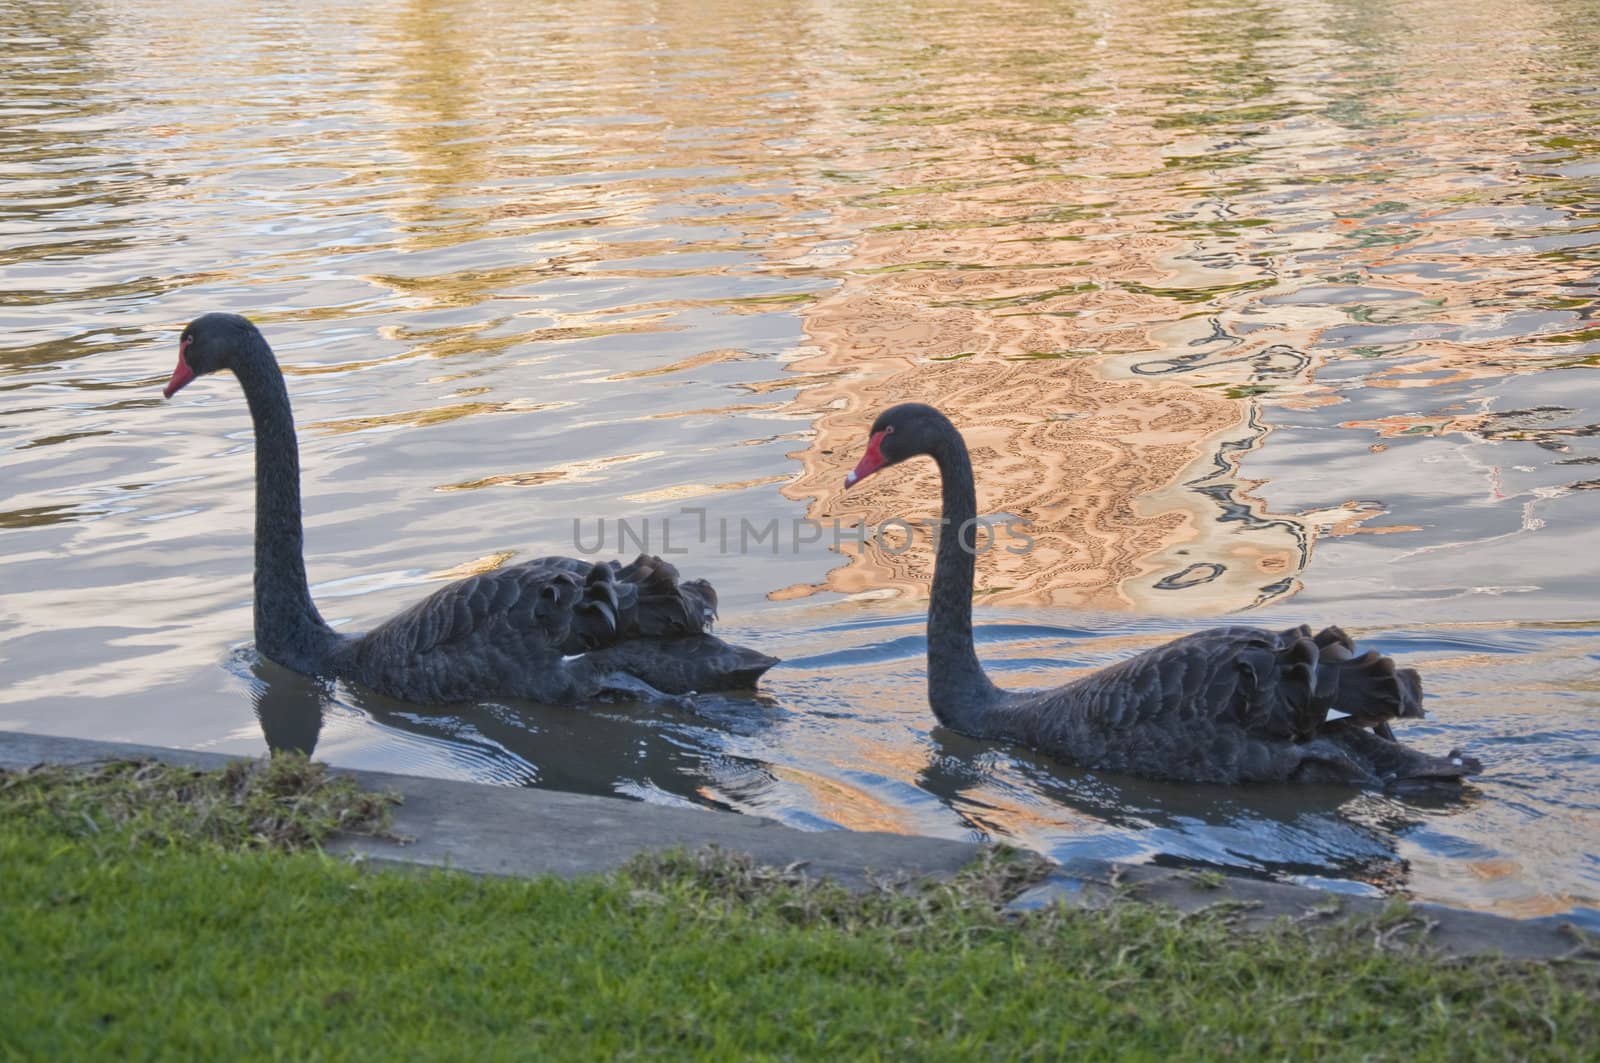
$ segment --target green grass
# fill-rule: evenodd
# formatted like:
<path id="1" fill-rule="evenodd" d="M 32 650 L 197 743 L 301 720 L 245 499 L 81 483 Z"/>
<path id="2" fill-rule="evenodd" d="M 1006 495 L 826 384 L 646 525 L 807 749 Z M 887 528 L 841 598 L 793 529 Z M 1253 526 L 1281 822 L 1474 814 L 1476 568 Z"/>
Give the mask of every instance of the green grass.
<path id="1" fill-rule="evenodd" d="M 382 832 L 384 805 L 291 760 L 283 768 L 236 770 L 230 780 L 147 766 L 102 770 L 85 781 L 62 771 L 0 778 L 0 1058 L 621 1058 L 668 1055 L 716 1059 L 805 1058 L 1593 1058 L 1600 1049 L 1600 982 L 1581 965 L 1442 961 L 1392 943 L 1375 923 L 1245 935 L 1220 916 L 1188 916 L 1125 901 L 1096 912 L 1057 909 L 1014 918 L 998 906 L 1037 870 L 1029 859 L 995 853 L 952 883 L 907 894 L 886 889 L 857 896 L 714 852 L 643 860 L 613 879 L 580 881 L 479 879 L 451 872 L 369 872 L 324 855 L 315 846 L 336 824 Z"/>
<path id="2" fill-rule="evenodd" d="M 336 833 L 385 834 L 388 827 L 388 811 L 396 797 L 361 791 L 349 777 L 330 775 L 324 766 L 295 753 L 254 762 L 236 761 L 220 771 L 205 772 L 151 761 L 108 761 L 79 767 L 41 766 L 25 772 L 0 772 L 0 812 L 83 837 L 92 844 L 103 833 L 131 845 L 188 846 L 209 843 L 235 849 L 274 848 L 289 851 L 315 847 Z"/>

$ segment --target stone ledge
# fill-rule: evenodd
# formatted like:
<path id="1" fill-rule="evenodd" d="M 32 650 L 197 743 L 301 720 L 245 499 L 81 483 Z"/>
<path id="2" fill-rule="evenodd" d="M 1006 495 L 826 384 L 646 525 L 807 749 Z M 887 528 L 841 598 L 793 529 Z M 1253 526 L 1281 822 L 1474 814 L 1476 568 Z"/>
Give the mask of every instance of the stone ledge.
<path id="1" fill-rule="evenodd" d="M 1224 912 L 1246 928 L 1262 928 L 1281 918 L 1303 924 L 1374 916 L 1390 907 L 1389 898 L 1358 896 L 1290 884 L 1144 865 L 1105 864 L 1093 861 L 1073 861 L 1016 898 L 1010 907 L 1023 911 L 1058 903 L 1089 908 L 1119 896 L 1166 905 L 1186 913 L 1209 909 Z M 1512 960 L 1569 958 L 1600 962 L 1600 942 L 1559 917 L 1520 920 L 1430 903 L 1409 904 L 1405 916 L 1385 920 L 1373 929 L 1380 945 L 1422 941 L 1450 956 L 1499 955 Z"/>
<path id="2" fill-rule="evenodd" d="M 764 818 L 708 809 L 658 806 L 631 800 L 339 768 L 367 789 L 399 792 L 404 802 L 393 811 L 393 826 L 406 843 L 361 837 L 336 839 L 326 850 L 387 863 L 447 867 L 478 874 L 575 876 L 613 871 L 638 853 L 713 845 L 750 855 L 763 865 L 785 866 L 800 862 L 809 876 L 831 878 L 851 888 L 864 888 L 871 877 L 948 876 L 978 856 L 978 843 L 884 833 L 798 830 Z M 43 763 L 84 764 L 111 759 L 148 758 L 205 769 L 217 769 L 238 758 L 197 751 L 0 731 L 0 769 L 20 769 Z"/>
<path id="3" fill-rule="evenodd" d="M 798 863 L 813 877 L 827 877 L 856 890 L 876 879 L 910 880 L 949 877 L 979 854 L 978 843 L 884 833 L 797 830 L 763 818 L 713 810 L 658 806 L 630 800 L 339 768 L 368 789 L 397 791 L 405 801 L 394 813 L 394 828 L 406 843 L 367 838 L 337 839 L 327 850 L 386 865 L 446 867 L 478 874 L 568 877 L 611 872 L 639 853 L 712 845 L 752 856 L 759 864 L 783 867 Z M 1280 917 L 1304 921 L 1368 915 L 1384 910 L 1388 901 L 1293 885 L 1139 865 L 1074 860 L 1017 898 L 1010 907 L 1020 911 L 1056 903 L 1093 905 L 1121 894 L 1190 911 L 1221 905 L 1247 926 L 1262 926 Z M 1600 946 L 1561 919 L 1518 920 L 1431 904 L 1416 904 L 1407 918 L 1386 923 L 1382 933 L 1425 942 L 1449 955 L 1499 954 L 1514 959 L 1600 958 Z M 0 769 L 22 769 L 39 764 L 85 764 L 112 759 L 146 758 L 211 770 L 241 758 L 187 750 L 0 731 Z"/>

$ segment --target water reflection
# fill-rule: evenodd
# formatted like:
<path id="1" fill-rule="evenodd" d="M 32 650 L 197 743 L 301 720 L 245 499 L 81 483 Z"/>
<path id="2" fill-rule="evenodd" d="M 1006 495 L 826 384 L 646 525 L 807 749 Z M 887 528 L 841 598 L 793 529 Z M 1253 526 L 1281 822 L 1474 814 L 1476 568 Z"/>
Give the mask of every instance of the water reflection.
<path id="1" fill-rule="evenodd" d="M 353 716 L 403 739 L 381 754 L 385 770 L 438 775 L 437 760 L 451 761 L 451 774 L 481 782 L 531 786 L 595 795 L 647 797 L 652 801 L 732 808 L 711 796 L 701 781 L 713 761 L 721 771 L 736 770 L 745 778 L 762 766 L 726 753 L 718 736 L 724 731 L 758 732 L 765 709 L 759 696 L 702 696 L 699 714 L 634 703 L 588 705 L 577 709 L 526 703 L 497 703 L 428 707 L 396 701 L 359 686 L 308 679 L 244 649 L 235 653 L 232 666 L 244 674 L 257 719 L 269 749 L 315 753 L 327 718 L 346 721 Z"/>
<path id="2" fill-rule="evenodd" d="M 1600 42 L 1590 0 L 991 2 L 781 0 L 752 22 L 747 5 L 549 2 L 533 17 L 511 0 L 279 5 L 221 20 L 208 4 L 0 0 L 0 267 L 7 283 L 0 310 L 0 726 L 254 753 L 267 738 L 348 764 L 736 808 L 798 825 L 1006 836 L 1060 855 L 1080 851 L 1366 883 L 1523 915 L 1563 911 L 1600 898 L 1593 853 L 1600 779 L 1592 533 L 1599 517 L 1594 262 L 1600 243 Z M 232 383 L 195 384 L 180 410 L 157 399 L 180 323 L 216 308 L 251 313 L 281 353 L 300 421 L 309 572 L 333 622 L 359 630 L 472 565 L 575 551 L 574 529 L 747 519 L 755 524 L 929 516 L 930 469 L 836 493 L 877 408 L 912 397 L 945 405 L 970 432 L 984 510 L 1032 519 L 1036 546 L 1027 556 L 993 550 L 980 567 L 982 652 L 1009 685 L 1050 685 L 1179 631 L 1167 618 L 1270 608 L 1272 624 L 1341 622 L 1423 666 L 1433 698 L 1416 742 L 1471 747 L 1491 768 L 1464 800 L 1443 806 L 1379 795 L 1172 795 L 932 734 L 923 698 L 919 605 L 930 568 L 924 539 L 905 552 L 784 539 L 781 551 L 674 536 L 684 564 L 719 586 L 725 627 L 791 662 L 770 674 L 765 701 L 707 700 L 697 715 L 488 706 L 429 714 L 236 662 L 250 623 L 251 437 Z"/>
<path id="3" fill-rule="evenodd" d="M 1521 375 L 1585 359 L 1600 349 L 1583 324 L 1594 312 L 1593 167 L 1551 172 L 1544 160 L 1593 159 L 1593 134 L 1570 119 L 1595 112 L 1594 56 L 1545 60 L 1550 33 L 1571 44 L 1573 4 L 1547 4 L 1508 41 L 1491 2 L 1450 8 L 1244 6 L 1224 12 L 1185 5 L 1093 7 L 1093 48 L 1056 36 L 1058 26 L 1022 18 L 1001 41 L 958 15 L 928 25 L 922 54 L 884 45 L 875 58 L 901 72 L 930 56 L 942 69 L 937 83 L 902 78 L 884 91 L 908 102 L 872 112 L 899 135 L 851 177 L 893 189 L 850 199 L 840 212 L 861 219 L 848 281 L 807 315 L 819 352 L 801 367 L 851 366 L 850 378 L 799 397 L 820 428 L 792 496 L 815 500 L 812 513 L 859 512 L 872 522 L 913 510 L 930 489 L 926 478 L 876 486 L 857 503 L 836 500 L 838 481 L 874 412 L 899 397 L 941 401 L 977 439 L 981 506 L 1032 516 L 1042 544 L 1037 558 L 988 557 L 978 576 L 995 600 L 1199 613 L 1278 602 L 1302 588 L 1320 535 L 1392 535 L 1391 550 L 1424 524 L 1430 484 L 1386 465 L 1335 478 L 1302 450 L 1284 454 L 1296 474 L 1253 469 L 1258 454 L 1287 451 L 1261 437 L 1306 411 L 1343 406 L 1342 429 L 1369 424 L 1360 409 L 1394 405 L 1387 386 L 1435 388 L 1466 377 L 1494 378 L 1478 401 L 1521 403 Z M 846 592 L 893 585 L 913 594 L 929 557 L 867 550 L 825 585 Z M 1006 125 L 971 87 L 993 76 L 1006 80 Z M 1482 57 L 1470 82 L 1450 77 L 1464 53 Z M 1106 351 L 1093 367 L 1035 360 Z M 1040 251 L 1070 245 L 1076 260 L 1051 264 Z M 897 221 L 870 226 L 892 194 Z M 1312 479 L 1324 485 L 1312 505 L 1295 504 Z M 1345 385 L 1345 360 L 1370 363 Z M 1344 446 L 1353 459 L 1365 449 L 1355 431 Z M 1452 555 L 1461 567 L 1480 563 L 1469 549 Z M 1147 378 L 1142 389 L 1118 389 L 1123 378 Z"/>
<path id="4" fill-rule="evenodd" d="M 1006 751 L 1000 756 L 1028 781 L 1030 790 L 1049 799 L 1049 815 L 998 785 L 994 748 L 936 726 L 933 753 L 917 784 L 938 796 L 983 835 L 1029 845 L 1065 862 L 1077 858 L 1150 861 L 1168 866 L 1218 870 L 1273 879 L 1315 880 L 1354 892 L 1405 889 L 1411 876 L 1395 839 L 1423 821 L 1466 812 L 1484 796 L 1475 786 L 1422 788 L 1403 794 L 1367 794 L 1330 786 L 1190 787 L 1075 770 L 1026 752 Z"/>

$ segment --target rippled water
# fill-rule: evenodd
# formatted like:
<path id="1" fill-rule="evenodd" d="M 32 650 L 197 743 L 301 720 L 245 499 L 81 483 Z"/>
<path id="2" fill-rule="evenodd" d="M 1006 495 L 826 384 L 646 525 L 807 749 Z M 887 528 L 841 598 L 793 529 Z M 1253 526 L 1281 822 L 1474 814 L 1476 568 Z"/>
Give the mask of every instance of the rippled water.
<path id="1" fill-rule="evenodd" d="M 270 739 L 346 764 L 734 808 L 802 825 L 1009 838 L 1052 854 L 1163 860 L 1600 924 L 1600 618 L 1597 284 L 1600 239 L 1600 36 L 1589 0 L 842 4 L 712 5 L 448 3 L 293 3 L 224 14 L 212 4 L 0 2 L 0 727 L 251 752 Z M 1340 622 L 1424 669 L 1432 718 L 1406 730 L 1424 748 L 1470 747 L 1490 769 L 1454 799 L 1291 788 L 1180 788 L 1098 775 L 936 729 L 924 703 L 920 600 L 931 566 L 925 543 L 833 547 L 796 529 L 929 516 L 930 470 L 902 469 L 839 495 L 875 410 L 902 397 L 937 401 L 968 431 L 986 512 L 1031 520 L 1032 552 L 993 551 L 979 567 L 981 652 L 1005 684 L 1050 684 L 1228 612 L 1271 624 Z M 214 308 L 249 313 L 284 360 L 302 434 L 310 575 L 325 615 L 358 631 L 455 573 L 592 544 L 604 519 L 607 553 L 627 552 L 618 521 L 720 588 L 725 632 L 785 657 L 756 698 L 706 697 L 695 714 L 632 706 L 417 708 L 287 674 L 249 649 L 252 433 L 235 384 L 216 378 L 161 402 L 182 322 Z M 740 522 L 779 534 L 741 547 Z"/>

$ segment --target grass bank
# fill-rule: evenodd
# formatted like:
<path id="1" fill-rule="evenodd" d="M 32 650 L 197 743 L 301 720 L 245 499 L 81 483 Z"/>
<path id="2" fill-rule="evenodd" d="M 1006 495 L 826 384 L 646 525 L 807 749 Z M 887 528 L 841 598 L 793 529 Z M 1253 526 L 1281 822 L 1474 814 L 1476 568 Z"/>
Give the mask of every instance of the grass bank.
<path id="1" fill-rule="evenodd" d="M 618 877 L 580 881 L 478 879 L 450 872 L 363 872 L 316 849 L 333 829 L 385 831 L 385 803 L 296 760 L 205 775 L 152 764 L 0 776 L 0 1056 L 27 1058 L 456 1057 L 582 1059 L 641 1056 L 910 1058 L 1217 1057 L 1595 1058 L 1600 1052 L 1600 983 L 1589 966 L 1437 960 L 1383 932 L 1382 921 L 1244 935 L 1221 916 L 1186 917 L 1134 903 L 1006 917 L 998 906 L 1032 871 L 1027 861 L 996 856 L 948 884 L 916 893 L 854 896 L 717 854 L 679 855 L 636 864 Z"/>

